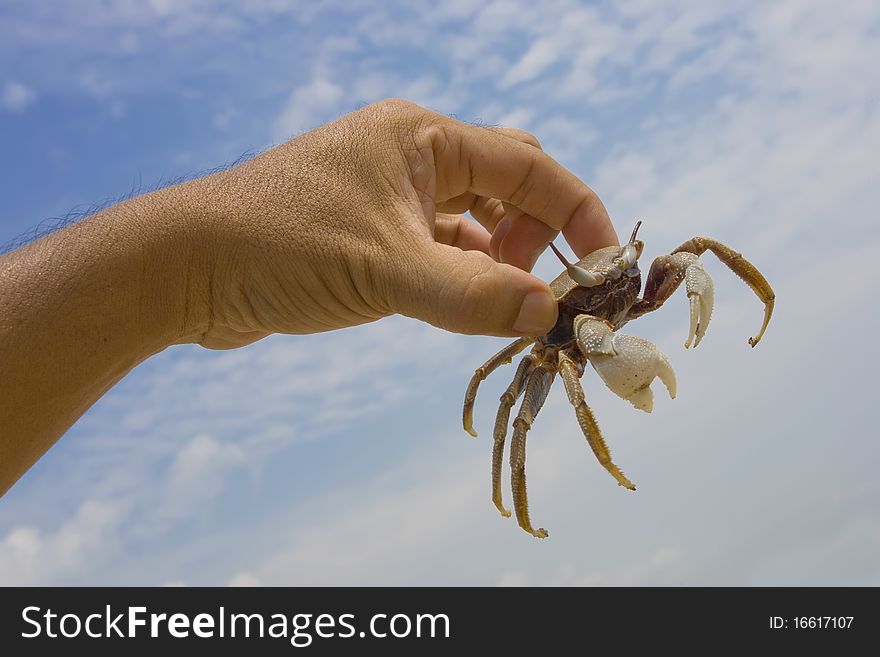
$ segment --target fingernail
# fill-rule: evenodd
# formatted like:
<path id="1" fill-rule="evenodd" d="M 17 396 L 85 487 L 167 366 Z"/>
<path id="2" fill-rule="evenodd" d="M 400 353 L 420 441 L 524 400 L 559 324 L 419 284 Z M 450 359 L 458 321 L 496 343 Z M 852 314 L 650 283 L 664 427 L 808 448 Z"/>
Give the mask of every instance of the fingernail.
<path id="1" fill-rule="evenodd" d="M 511 220 L 506 216 L 500 220 L 493 231 L 490 241 L 490 256 L 497 261 L 500 262 L 500 245 L 503 240 L 510 231 L 512 224 Z"/>
<path id="2" fill-rule="evenodd" d="M 522 303 L 520 311 L 512 329 L 524 335 L 531 336 L 542 335 L 551 329 L 557 313 L 557 302 L 546 292 L 535 291 L 527 294 Z"/>

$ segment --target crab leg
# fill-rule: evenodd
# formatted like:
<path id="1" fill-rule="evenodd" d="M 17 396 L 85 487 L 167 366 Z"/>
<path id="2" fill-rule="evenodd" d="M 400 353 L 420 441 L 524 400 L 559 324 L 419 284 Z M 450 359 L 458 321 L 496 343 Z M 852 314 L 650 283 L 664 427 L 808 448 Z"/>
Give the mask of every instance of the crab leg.
<path id="1" fill-rule="evenodd" d="M 712 293 L 711 279 L 703 269 L 699 257 L 707 250 L 711 251 L 753 290 L 765 306 L 763 323 L 758 333 L 748 341 L 751 346 L 756 346 L 762 337 L 769 323 L 775 303 L 775 295 L 769 283 L 759 271 L 739 253 L 718 241 L 704 237 L 695 237 L 681 245 L 669 255 L 659 256 L 652 264 L 645 284 L 644 297 L 631 307 L 626 321 L 656 310 L 673 294 L 683 280 L 686 284 L 691 306 L 691 328 L 686 346 L 695 338 L 697 345 L 704 334 L 711 315 Z"/>
<path id="2" fill-rule="evenodd" d="M 569 401 L 574 408 L 580 425 L 589 444 L 600 463 L 617 481 L 621 486 L 634 491 L 635 487 L 622 472 L 612 461 L 610 452 L 602 436 L 600 429 L 590 408 L 586 403 L 583 389 L 580 380 L 583 370 L 581 366 L 564 351 L 560 351 L 558 357 L 559 369 Z"/>
<path id="3" fill-rule="evenodd" d="M 510 411 L 512 407 L 523 392 L 524 383 L 533 370 L 537 361 L 536 356 L 528 355 L 520 363 L 513 380 L 500 399 L 501 403 L 498 410 L 494 431 L 494 441 L 492 457 L 492 501 L 503 517 L 510 517 L 511 512 L 503 506 L 502 495 L 502 484 L 501 480 L 504 448 Z"/>
<path id="4" fill-rule="evenodd" d="M 526 436 L 537 414 L 543 405 L 556 373 L 542 363 L 535 368 L 528 377 L 523 401 L 518 415 L 513 424 L 514 431 L 511 443 L 510 459 L 512 492 L 517 519 L 521 528 L 538 538 L 546 538 L 549 534 L 544 528 L 534 529 L 529 518 L 525 472 Z"/>
<path id="5" fill-rule="evenodd" d="M 478 388 L 481 382 L 487 378 L 492 372 L 500 366 L 511 362 L 512 358 L 534 342 L 534 338 L 523 337 L 509 345 L 494 355 L 489 360 L 476 370 L 470 382 L 465 395 L 463 411 L 463 427 L 472 437 L 477 437 L 477 433 L 473 428 L 473 408 Z"/>
<path id="6" fill-rule="evenodd" d="M 739 253 L 727 246 L 713 239 L 704 237 L 694 237 L 683 244 L 673 251 L 673 254 L 683 252 L 692 253 L 698 256 L 710 249 L 724 264 L 747 284 L 765 305 L 764 319 L 761 328 L 756 336 L 749 338 L 748 342 L 753 347 L 757 345 L 764 333 L 769 323 L 775 303 L 775 295 L 769 283 L 756 267 L 749 262 Z"/>

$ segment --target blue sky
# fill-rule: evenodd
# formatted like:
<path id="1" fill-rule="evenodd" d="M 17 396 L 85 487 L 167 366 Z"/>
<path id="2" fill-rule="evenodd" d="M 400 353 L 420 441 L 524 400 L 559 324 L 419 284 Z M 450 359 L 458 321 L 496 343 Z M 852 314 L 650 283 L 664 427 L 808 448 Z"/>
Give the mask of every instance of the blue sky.
<path id="1" fill-rule="evenodd" d="M 489 499 L 490 425 L 512 367 L 484 383 L 476 408 L 477 441 L 460 429 L 460 405 L 469 376 L 504 340 L 453 335 L 403 317 L 323 335 L 272 338 L 234 353 L 175 346 L 140 366 L 107 395 L 0 502 L 0 584 L 478 584 L 483 585 L 880 584 L 880 491 L 874 403 L 878 321 L 880 169 L 880 78 L 880 10 L 875 2 L 487 2 L 154 2 L 4 2 L 0 7 L 1 244 L 31 234 L 43 220 L 228 163 L 383 97 L 401 96 L 464 120 L 521 127 L 536 134 L 547 151 L 597 189 L 622 235 L 640 217 L 646 249 L 642 264 L 698 233 L 728 242 L 759 265 L 778 292 L 777 312 L 763 343 L 752 351 L 745 342 L 760 324 L 761 306 L 748 289 L 708 254 L 704 260 L 716 283 L 716 310 L 705 340 L 696 351 L 684 351 L 688 303 L 681 293 L 663 310 L 625 328 L 656 343 L 672 362 L 680 381 L 677 400 L 659 396 L 652 415 L 638 413 L 587 373 L 584 386 L 617 462 L 640 488 L 634 495 L 619 489 L 590 454 L 561 388 L 554 389 L 530 436 L 528 470 L 533 521 L 550 530 L 550 539 L 538 542 L 498 515 Z M 535 272 L 549 280 L 559 266 L 545 254 Z"/>

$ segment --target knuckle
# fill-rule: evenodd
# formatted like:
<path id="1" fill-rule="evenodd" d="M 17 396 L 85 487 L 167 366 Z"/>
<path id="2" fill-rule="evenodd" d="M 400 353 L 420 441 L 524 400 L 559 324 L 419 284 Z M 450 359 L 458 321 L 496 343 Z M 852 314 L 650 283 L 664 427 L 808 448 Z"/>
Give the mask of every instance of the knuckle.
<path id="1" fill-rule="evenodd" d="M 405 110 L 420 109 L 420 106 L 406 99 L 395 97 L 391 98 L 387 98 L 376 102 L 375 105 L 384 107 L 388 109 L 401 110 Z"/>
<path id="2" fill-rule="evenodd" d="M 542 146 L 539 139 L 532 133 L 524 131 L 524 140 L 531 145 L 539 149 L 539 150 L 543 150 Z"/>
<path id="3" fill-rule="evenodd" d="M 521 206 L 526 199 L 532 194 L 534 187 L 533 175 L 536 165 L 536 157 L 529 157 L 528 165 L 519 183 L 510 195 L 510 203 L 517 207 Z"/>
<path id="4" fill-rule="evenodd" d="M 410 121 L 414 120 L 420 115 L 426 112 L 422 107 L 410 101 L 399 98 L 389 98 L 373 103 L 370 107 L 382 115 L 394 120 L 399 120 Z"/>
<path id="5" fill-rule="evenodd" d="M 534 147 L 540 150 L 543 150 L 540 142 L 535 135 L 528 131 L 517 128 L 506 128 L 502 131 L 512 138 L 516 140 Z"/>
<path id="6" fill-rule="evenodd" d="M 439 126 L 438 115 L 413 102 L 399 98 L 390 98 L 373 103 L 368 107 L 379 124 L 402 145 L 407 148 L 411 148 L 415 142 L 422 143 L 416 136 Z M 432 139 L 440 137 L 439 130 L 437 135 L 431 135 Z"/>
<path id="7" fill-rule="evenodd" d="M 585 190 L 583 194 L 583 198 L 579 207 L 585 208 L 591 216 L 603 210 L 604 206 L 597 193 L 591 188 L 585 186 Z"/>

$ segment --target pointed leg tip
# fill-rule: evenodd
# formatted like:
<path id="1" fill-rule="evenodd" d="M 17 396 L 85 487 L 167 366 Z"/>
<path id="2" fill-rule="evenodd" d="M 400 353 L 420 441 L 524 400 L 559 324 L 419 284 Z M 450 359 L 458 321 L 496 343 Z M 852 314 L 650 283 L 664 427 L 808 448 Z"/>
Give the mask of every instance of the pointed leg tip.
<path id="1" fill-rule="evenodd" d="M 502 517 L 507 518 L 511 517 L 511 511 L 504 507 L 500 500 L 493 499 L 493 503 L 496 508 Z"/>
<path id="2" fill-rule="evenodd" d="M 632 491 L 637 490 L 635 486 L 626 476 L 621 473 L 613 473 L 613 475 L 617 481 L 618 485 Z"/>
<path id="3" fill-rule="evenodd" d="M 465 427 L 465 431 L 473 437 L 473 438 L 477 438 L 478 434 L 473 428 Z"/>

